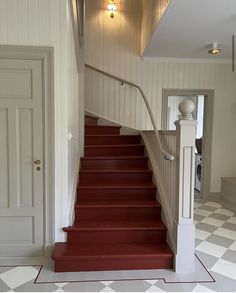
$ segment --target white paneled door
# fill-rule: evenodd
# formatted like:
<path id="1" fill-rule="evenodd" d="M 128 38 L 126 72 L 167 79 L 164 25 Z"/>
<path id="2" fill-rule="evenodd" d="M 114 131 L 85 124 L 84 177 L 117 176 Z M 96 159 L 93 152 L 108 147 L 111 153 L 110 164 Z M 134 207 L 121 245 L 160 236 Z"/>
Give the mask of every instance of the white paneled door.
<path id="1" fill-rule="evenodd" d="M 43 98 L 42 66 L 40 60 L 6 59 L 0 59 L 0 256 L 38 256 L 43 255 L 44 229 L 44 217 L 43 158 Z"/>

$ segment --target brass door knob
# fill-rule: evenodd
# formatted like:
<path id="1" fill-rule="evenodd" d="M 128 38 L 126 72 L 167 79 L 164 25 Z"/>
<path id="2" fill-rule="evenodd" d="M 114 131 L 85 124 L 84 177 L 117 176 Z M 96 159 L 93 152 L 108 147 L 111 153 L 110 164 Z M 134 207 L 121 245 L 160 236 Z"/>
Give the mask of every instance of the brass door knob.
<path id="1" fill-rule="evenodd" d="M 37 160 L 35 161 L 34 162 L 35 165 L 40 165 L 41 163 L 41 161 L 39 160 Z"/>

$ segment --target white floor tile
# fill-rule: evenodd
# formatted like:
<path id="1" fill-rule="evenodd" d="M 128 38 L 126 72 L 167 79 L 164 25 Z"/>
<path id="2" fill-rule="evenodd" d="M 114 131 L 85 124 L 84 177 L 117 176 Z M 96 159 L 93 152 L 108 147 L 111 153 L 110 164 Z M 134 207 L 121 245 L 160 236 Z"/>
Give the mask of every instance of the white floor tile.
<path id="1" fill-rule="evenodd" d="M 219 203 L 215 202 L 206 202 L 205 204 L 212 207 L 218 208 L 218 209 L 222 207 Z"/>
<path id="2" fill-rule="evenodd" d="M 152 286 L 148 289 L 144 292 L 166 292 L 164 291 L 158 287 L 153 285 L 154 286 Z"/>
<path id="3" fill-rule="evenodd" d="M 220 220 L 213 218 L 207 217 L 200 222 L 204 223 L 218 227 L 222 226 L 225 222 L 221 220 Z"/>
<path id="4" fill-rule="evenodd" d="M 117 292 L 115 291 L 111 288 L 110 287 L 106 287 L 100 291 L 98 292 Z"/>
<path id="5" fill-rule="evenodd" d="M 193 292 L 216 292 L 212 290 L 211 290 L 208 288 L 202 285 L 198 284 L 197 284 L 192 291 Z"/>
<path id="6" fill-rule="evenodd" d="M 231 246 L 230 245 L 229 249 L 232 250 L 236 251 L 236 241 L 234 242 L 233 242 Z"/>
<path id="7" fill-rule="evenodd" d="M 101 281 L 102 284 L 106 286 L 110 286 L 113 282 L 114 281 Z"/>
<path id="8" fill-rule="evenodd" d="M 68 284 L 69 283 L 54 283 L 56 286 L 60 288 Z"/>
<path id="9" fill-rule="evenodd" d="M 213 267 L 211 270 L 219 274 L 223 275 L 232 279 L 236 280 L 236 264 L 226 261 L 222 259 L 220 259 Z"/>
<path id="10" fill-rule="evenodd" d="M 196 211 L 195 209 L 195 214 L 200 215 L 206 217 L 207 217 L 211 214 L 213 213 L 210 211 L 205 210 L 201 209 L 197 209 Z"/>
<path id="11" fill-rule="evenodd" d="M 38 271 L 34 268 L 30 266 L 28 267 L 17 267 L 13 269 L 1 274 L 1 279 L 12 289 L 13 289 L 36 278 Z"/>
<path id="12" fill-rule="evenodd" d="M 236 217 L 232 217 L 228 219 L 227 222 L 231 223 L 236 224 Z"/>
<path id="13" fill-rule="evenodd" d="M 158 280 L 146 280 L 146 282 L 151 283 L 149 284 L 153 285 L 158 282 L 156 281 Z"/>
<path id="14" fill-rule="evenodd" d="M 236 232 L 234 231 L 223 228 L 219 227 L 221 228 L 219 228 L 212 233 L 223 237 L 225 237 L 236 241 Z"/>
<path id="15" fill-rule="evenodd" d="M 195 201 L 194 206 L 195 210 L 196 209 L 200 207 L 201 206 L 203 205 L 200 203 L 196 203 Z"/>
<path id="16" fill-rule="evenodd" d="M 203 241 L 197 248 L 197 250 L 208 254 L 216 257 L 219 258 L 224 254 L 227 249 L 221 246 L 219 246 L 215 244 L 205 241 Z"/>
<path id="17" fill-rule="evenodd" d="M 223 208 L 216 210 L 215 213 L 222 214 L 222 215 L 231 216 L 231 218 L 234 214 L 230 211 Z"/>
<path id="18" fill-rule="evenodd" d="M 195 232 L 195 236 L 197 239 L 204 240 L 210 236 L 211 234 L 212 233 L 208 232 L 198 229 L 196 229 Z"/>

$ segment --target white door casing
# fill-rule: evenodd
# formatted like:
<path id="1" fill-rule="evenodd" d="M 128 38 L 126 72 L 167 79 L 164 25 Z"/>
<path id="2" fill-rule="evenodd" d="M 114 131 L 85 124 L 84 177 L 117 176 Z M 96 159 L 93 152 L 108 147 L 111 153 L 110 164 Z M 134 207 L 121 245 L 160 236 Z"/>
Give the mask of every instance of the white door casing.
<path id="1" fill-rule="evenodd" d="M 0 256 L 43 256 L 44 234 L 44 171 L 43 164 L 44 156 L 43 151 L 44 147 L 43 134 L 43 95 L 42 62 L 39 60 L 7 59 L 1 58 L 0 61 L 0 187 Z M 37 160 L 41 160 L 39 166 L 33 163 Z"/>

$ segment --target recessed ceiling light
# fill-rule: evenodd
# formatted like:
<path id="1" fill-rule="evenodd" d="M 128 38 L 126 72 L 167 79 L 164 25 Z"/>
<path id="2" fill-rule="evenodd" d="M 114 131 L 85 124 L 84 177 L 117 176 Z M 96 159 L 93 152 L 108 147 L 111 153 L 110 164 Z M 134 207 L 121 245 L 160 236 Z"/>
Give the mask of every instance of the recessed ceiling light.
<path id="1" fill-rule="evenodd" d="M 209 50 L 208 53 L 214 55 L 221 53 L 221 49 L 219 49 L 217 45 L 218 45 L 216 41 L 215 43 L 212 44 L 212 49 Z"/>

